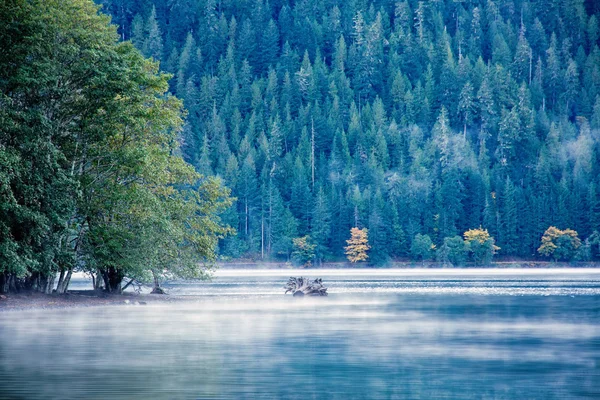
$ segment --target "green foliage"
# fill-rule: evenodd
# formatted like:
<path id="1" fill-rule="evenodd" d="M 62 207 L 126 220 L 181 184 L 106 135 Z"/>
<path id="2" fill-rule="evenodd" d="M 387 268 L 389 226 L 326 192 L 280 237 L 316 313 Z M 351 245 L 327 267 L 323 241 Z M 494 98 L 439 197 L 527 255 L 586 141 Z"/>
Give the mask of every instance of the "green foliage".
<path id="1" fill-rule="evenodd" d="M 589 244 L 590 247 L 590 251 L 592 259 L 596 260 L 600 259 L 600 234 L 598 231 L 594 231 L 586 241 L 586 244 Z"/>
<path id="2" fill-rule="evenodd" d="M 293 243 L 294 251 L 292 252 L 292 256 L 296 262 L 306 267 L 310 267 L 315 257 L 315 252 L 316 244 L 311 244 L 309 235 L 304 237 L 294 238 Z"/>
<path id="3" fill-rule="evenodd" d="M 115 28 L 90 0 L 14 2 L 0 5 L 3 14 L 12 6 L 13 26 L 3 26 L 1 33 L 3 41 L 13 46 L 11 59 L 0 59 L 2 97 L 0 155 L 3 160 L 0 179 L 9 184 L 2 192 L 1 207 L 6 211 L 0 218 L 0 229 L 6 233 L 0 243 L 0 259 L 6 260 L 0 272 L 24 276 L 26 280 L 38 275 L 51 276 L 55 273 L 82 269 L 100 273 L 108 290 L 120 290 L 120 281 L 125 276 L 141 278 L 148 270 L 159 276 L 200 277 L 203 271 L 198 262 L 211 266 L 219 238 L 232 232 L 217 216 L 232 204 L 228 193 L 217 179 L 201 177 L 179 154 L 179 135 L 183 114 L 181 101 L 167 94 L 169 76 L 159 73 L 157 64 L 145 59 L 130 43 L 119 43 Z"/>
<path id="4" fill-rule="evenodd" d="M 436 257 L 437 261 L 446 264 L 450 264 L 453 266 L 460 266 L 464 264 L 466 260 L 467 256 L 468 249 L 464 240 L 460 236 L 456 236 L 452 237 L 445 237 L 443 243 L 436 252 Z"/>
<path id="5" fill-rule="evenodd" d="M 600 191 L 600 163 L 600 151 L 593 138 L 600 125 L 600 67 L 598 7 L 583 7 L 567 2 L 548 13 L 544 1 L 402 2 L 352 2 L 315 0 L 307 4 L 257 1 L 253 3 L 225 2 L 198 7 L 187 1 L 168 7 L 155 1 L 98 0 L 119 27 L 118 38 L 131 41 L 145 55 L 161 61 L 161 69 L 172 74 L 168 91 L 184 100 L 188 115 L 179 138 L 181 155 L 204 176 L 219 175 L 237 200 L 224 214 L 224 221 L 237 228 L 238 235 L 219 242 L 222 256 L 278 258 L 290 257 L 293 237 L 310 234 L 316 245 L 316 260 L 343 259 L 348 230 L 354 226 L 368 226 L 371 238 L 370 261 L 377 264 L 408 255 L 412 238 L 418 233 L 429 235 L 436 244 L 481 224 L 500 242 L 503 257 L 535 257 L 539 239 L 548 226 L 571 226 L 587 239 L 600 225 Z M 2 145 L 9 167 L 0 173 L 19 194 L 2 202 L 7 212 L 0 217 L 6 264 L 19 271 L 37 268 L 59 269 L 57 262 L 68 265 L 76 254 L 72 247 L 55 252 L 66 222 L 70 238 L 77 237 L 80 220 L 71 219 L 72 204 L 87 188 L 80 184 L 78 161 L 72 178 L 68 163 L 95 148 L 87 145 L 132 122 L 106 122 L 120 105 L 115 96 L 129 93 L 126 84 L 140 81 L 124 76 L 123 83 L 114 78 L 130 67 L 121 59 L 134 58 L 125 45 L 115 46 L 117 34 L 88 2 L 70 0 L 58 8 L 55 2 L 9 0 L 2 8 L 2 68 Z M 82 92 L 72 86 L 91 73 L 91 84 Z M 41 193 L 53 201 L 52 206 L 37 210 Z M 18 92 L 21 110 L 7 117 Z M 65 116 L 48 130 L 47 115 Z M 71 109 L 87 113 L 85 118 L 70 120 Z M 80 126 L 94 132 L 71 139 Z M 35 82 L 39 90 L 27 92 L 25 82 Z M 47 137 L 36 136 L 37 132 L 65 132 Z M 28 133 L 21 129 L 8 134 L 12 126 L 28 126 Z M 22 148 L 15 153 L 14 139 L 18 136 Z M 14 70 L 26 60 L 29 69 Z M 92 41 L 89 52 L 80 44 Z M 69 32 L 65 40 L 55 32 Z M 63 147 L 65 141 L 78 146 Z"/>
<path id="6" fill-rule="evenodd" d="M 537 251 L 544 256 L 552 257 L 555 260 L 560 260 L 564 261 L 573 259 L 577 254 L 577 250 L 581 247 L 582 243 L 576 231 L 570 229 L 560 230 L 552 225 L 544 233 L 541 240 L 541 244 Z M 587 249 L 584 252 L 579 254 L 582 258 L 588 258 Z M 588 241 L 589 251 L 589 255 L 591 258 L 591 243 Z"/>
<path id="7" fill-rule="evenodd" d="M 428 235 L 417 234 L 414 238 L 411 245 L 410 251 L 413 259 L 423 261 L 428 260 L 432 258 L 436 247 L 433 243 L 431 239 Z"/>

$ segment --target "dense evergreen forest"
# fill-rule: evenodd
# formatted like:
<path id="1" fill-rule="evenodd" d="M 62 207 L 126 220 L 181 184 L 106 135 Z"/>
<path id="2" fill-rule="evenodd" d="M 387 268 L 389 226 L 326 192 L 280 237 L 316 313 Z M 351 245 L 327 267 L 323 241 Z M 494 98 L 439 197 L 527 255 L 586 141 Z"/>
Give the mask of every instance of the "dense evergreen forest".
<path id="1" fill-rule="evenodd" d="M 376 264 L 410 255 L 416 236 L 427 236 L 438 246 L 471 228 L 487 228 L 499 247 L 498 257 L 538 258 L 541 235 L 551 226 L 575 230 L 587 246 L 586 259 L 599 253 L 590 249 L 598 240 L 593 232 L 600 229 L 600 3 L 592 0 L 554 0 L 550 1 L 486 0 L 472 1 L 294 0 L 99 0 L 125 40 L 129 40 L 147 56 L 160 61 L 161 69 L 172 74 L 169 90 L 184 101 L 188 114 L 181 140 L 185 159 L 204 175 L 220 175 L 237 200 L 223 217 L 238 233 L 220 243 L 221 256 L 237 258 L 287 259 L 293 250 L 293 238 L 307 236 L 314 243 L 317 261 L 342 258 L 351 227 L 368 228 L 371 261 Z"/>

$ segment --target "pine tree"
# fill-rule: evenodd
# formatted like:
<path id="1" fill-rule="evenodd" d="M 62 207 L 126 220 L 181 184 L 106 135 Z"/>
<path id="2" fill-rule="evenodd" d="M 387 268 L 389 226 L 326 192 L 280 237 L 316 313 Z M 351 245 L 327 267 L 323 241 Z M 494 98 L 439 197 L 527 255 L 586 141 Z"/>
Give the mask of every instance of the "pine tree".
<path id="1" fill-rule="evenodd" d="M 472 122 L 475 107 L 473 89 L 471 82 L 467 82 L 462 89 L 459 96 L 458 110 L 464 127 L 463 134 L 466 138 L 467 130 L 467 126 Z"/>
<path id="2" fill-rule="evenodd" d="M 256 174 L 256 169 L 253 156 L 249 153 L 242 163 L 238 186 L 238 191 L 236 194 L 241 210 L 242 217 L 240 220 L 239 232 L 246 241 L 250 240 L 253 228 L 253 219 L 256 206 L 256 201 L 258 193 L 258 184 Z"/>
<path id="3" fill-rule="evenodd" d="M 316 246 L 315 250 L 316 260 L 317 263 L 322 263 L 324 258 L 327 254 L 329 246 L 329 241 L 331 234 L 330 220 L 331 216 L 328 200 L 323 187 L 319 187 L 315 199 L 315 203 L 311 231 L 311 236 L 313 239 Z"/>
<path id="4" fill-rule="evenodd" d="M 504 254 L 509 255 L 515 255 L 518 245 L 519 237 L 517 229 L 518 225 L 518 217 L 516 203 L 516 195 L 515 188 L 509 177 L 506 178 L 502 192 L 501 201 L 500 223 L 499 230 L 499 243 Z"/>
<path id="5" fill-rule="evenodd" d="M 482 131 L 491 132 L 495 125 L 496 117 L 496 107 L 492 91 L 489 85 L 489 80 L 485 77 L 477 93 L 478 113 Z"/>
<path id="6" fill-rule="evenodd" d="M 567 66 L 564 77 L 564 87 L 565 89 L 562 96 L 562 100 L 565 106 L 565 111 L 566 115 L 570 117 L 572 113 L 571 110 L 576 104 L 576 98 L 579 93 L 580 88 L 579 81 L 579 77 L 578 68 L 576 62 L 572 59 L 570 59 Z"/>
<path id="7" fill-rule="evenodd" d="M 269 241 L 270 245 L 269 249 L 272 254 L 276 256 L 283 256 L 288 260 L 293 250 L 293 239 L 297 237 L 297 223 L 292 213 L 285 205 L 277 189 L 274 188 L 272 208 L 270 214 L 270 231 Z"/>
<path id="8" fill-rule="evenodd" d="M 143 52 L 146 57 L 152 57 L 153 59 L 158 61 L 162 59 L 163 55 L 163 44 L 161 31 L 160 31 L 156 17 L 156 8 L 153 6 L 150 14 L 145 24 L 144 34 L 145 40 L 142 46 Z"/>
<path id="9" fill-rule="evenodd" d="M 517 46 L 514 57 L 513 66 L 513 70 L 514 76 L 517 82 L 526 81 L 531 83 L 532 57 L 532 51 L 525 35 L 526 30 L 524 25 L 522 22 L 521 25 Z"/>
<path id="10" fill-rule="evenodd" d="M 505 109 L 502 110 L 502 114 L 499 126 L 498 139 L 498 146 L 496 152 L 496 156 L 501 166 L 510 167 L 515 158 L 519 139 L 520 123 L 517 112 L 516 107 L 509 111 Z"/>
<path id="11" fill-rule="evenodd" d="M 276 63 L 277 57 L 279 50 L 279 33 L 277 25 L 274 20 L 271 19 L 266 28 L 261 34 L 260 47 L 261 52 L 260 71 L 266 71 L 269 66 L 274 66 Z"/>
<path id="12" fill-rule="evenodd" d="M 298 230 L 300 234 L 307 234 L 310 230 L 310 226 L 313 207 L 313 201 L 310 189 L 308 177 L 305 167 L 301 159 L 297 156 L 294 163 L 293 180 L 291 191 L 290 209 L 297 218 L 299 223 Z"/>

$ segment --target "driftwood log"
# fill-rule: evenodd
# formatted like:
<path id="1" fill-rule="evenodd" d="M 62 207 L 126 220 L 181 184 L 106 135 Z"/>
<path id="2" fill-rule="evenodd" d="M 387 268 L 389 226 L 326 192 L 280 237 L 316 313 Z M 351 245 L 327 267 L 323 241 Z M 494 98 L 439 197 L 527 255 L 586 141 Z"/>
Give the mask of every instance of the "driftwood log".
<path id="1" fill-rule="evenodd" d="M 308 278 L 302 277 L 290 277 L 287 284 L 283 289 L 286 289 L 285 294 L 291 292 L 293 295 L 295 297 L 307 295 L 308 296 L 327 296 L 327 289 L 322 284 L 322 279 L 316 279 L 311 282 Z"/>

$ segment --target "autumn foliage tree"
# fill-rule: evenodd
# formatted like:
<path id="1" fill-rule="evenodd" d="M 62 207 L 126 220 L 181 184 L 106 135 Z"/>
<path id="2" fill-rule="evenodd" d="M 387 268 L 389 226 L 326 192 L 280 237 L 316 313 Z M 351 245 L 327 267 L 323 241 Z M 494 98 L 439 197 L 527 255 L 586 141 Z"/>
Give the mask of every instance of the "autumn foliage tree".
<path id="1" fill-rule="evenodd" d="M 464 235 L 465 243 L 469 252 L 470 252 L 476 265 L 484 265 L 490 263 L 494 254 L 501 248 L 497 246 L 496 247 L 494 238 L 489 234 L 488 230 L 480 227 L 479 229 L 471 229 L 465 232 Z"/>
<path id="2" fill-rule="evenodd" d="M 345 247 L 345 254 L 347 255 L 347 259 L 352 263 L 354 263 L 362 261 L 366 261 L 368 258 L 367 251 L 369 251 L 371 247 L 368 243 L 368 229 L 366 228 L 360 229 L 356 227 L 351 228 L 351 238 L 345 242 L 349 245 Z"/>
<path id="3" fill-rule="evenodd" d="M 541 240 L 541 245 L 538 249 L 538 253 L 545 256 L 551 257 L 555 260 L 569 260 L 573 258 L 582 243 L 578 236 L 577 232 L 571 229 L 561 230 L 551 225 L 545 232 Z"/>

